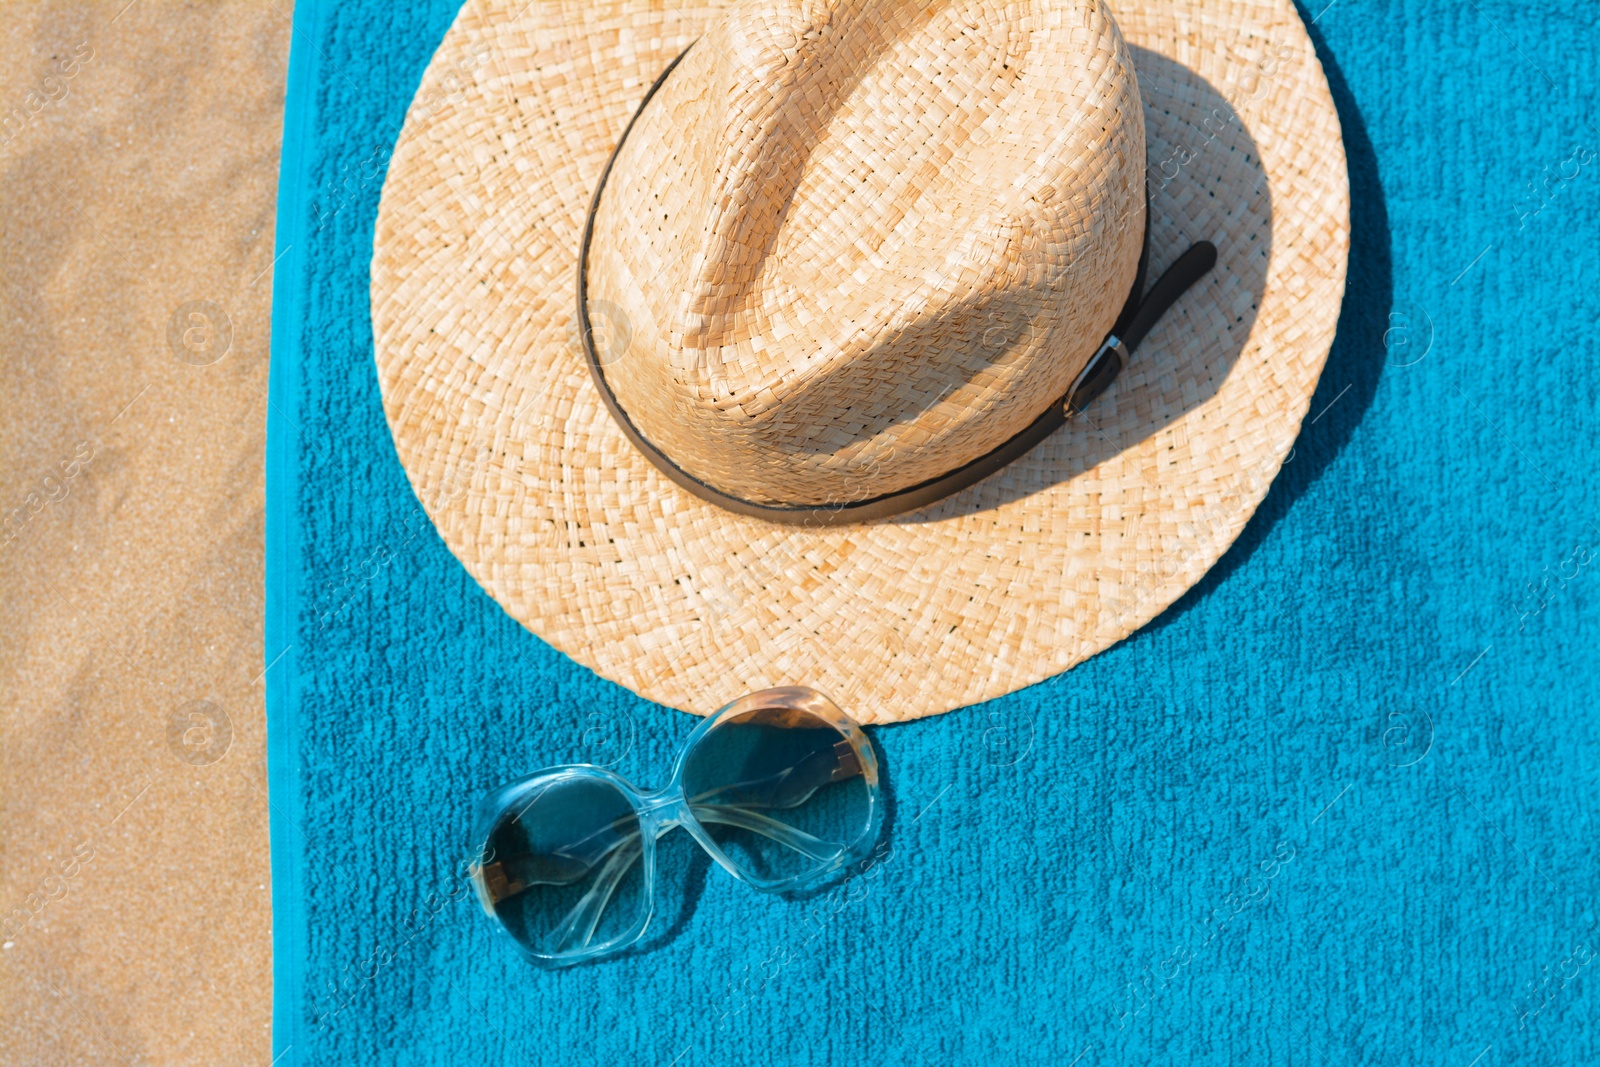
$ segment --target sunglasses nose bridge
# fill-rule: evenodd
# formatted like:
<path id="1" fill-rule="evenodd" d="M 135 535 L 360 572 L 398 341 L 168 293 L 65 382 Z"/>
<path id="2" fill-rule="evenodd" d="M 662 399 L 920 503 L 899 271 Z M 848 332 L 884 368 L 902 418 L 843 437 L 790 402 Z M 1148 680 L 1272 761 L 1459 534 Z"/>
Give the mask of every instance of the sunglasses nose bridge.
<path id="1" fill-rule="evenodd" d="M 641 798 L 638 809 L 640 816 L 654 828 L 657 837 L 676 826 L 684 824 L 688 810 L 688 806 L 680 791 L 664 790 L 658 793 L 646 794 Z"/>

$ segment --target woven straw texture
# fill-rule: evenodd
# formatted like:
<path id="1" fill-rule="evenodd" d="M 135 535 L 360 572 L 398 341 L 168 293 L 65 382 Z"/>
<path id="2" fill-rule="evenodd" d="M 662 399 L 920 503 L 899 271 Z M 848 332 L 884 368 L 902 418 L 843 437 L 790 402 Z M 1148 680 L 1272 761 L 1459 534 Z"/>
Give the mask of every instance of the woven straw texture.
<path id="1" fill-rule="evenodd" d="M 967 464 L 1016 435 L 1063 395 L 1113 325 L 1135 273 L 1142 243 L 1144 154 L 1142 113 L 1131 59 L 1104 9 L 1057 6 L 1009 21 L 1000 5 L 779 5 L 739 6 L 714 24 L 643 112 L 608 181 L 590 255 L 590 301 L 628 328 L 628 347 L 607 351 L 606 379 L 638 429 L 681 468 L 729 495 L 762 503 L 832 505 L 903 489 Z"/>
<path id="2" fill-rule="evenodd" d="M 1193 584 L 1239 534 L 1291 447 L 1333 338 L 1348 251 L 1348 189 L 1337 114 L 1304 28 L 1289 2 L 1114 5 L 1143 99 L 1153 276 L 1196 239 L 1217 244 L 1218 267 L 1161 321 L 1120 379 L 1087 413 L 1002 472 L 935 506 L 890 521 L 825 529 L 791 528 L 731 515 L 676 488 L 623 439 L 589 380 L 573 322 L 576 249 L 594 183 L 647 86 L 691 41 L 712 29 L 724 4 L 658 10 L 639 4 L 467 4 L 428 69 L 392 160 L 379 212 L 372 272 L 373 334 L 386 415 L 411 483 L 454 554 L 511 615 L 566 654 L 653 701 L 704 714 L 752 687 L 803 682 L 830 693 L 861 722 L 905 721 L 992 698 L 1061 672 L 1139 628 Z M 601 350 L 632 352 L 630 316 L 618 311 Z"/>

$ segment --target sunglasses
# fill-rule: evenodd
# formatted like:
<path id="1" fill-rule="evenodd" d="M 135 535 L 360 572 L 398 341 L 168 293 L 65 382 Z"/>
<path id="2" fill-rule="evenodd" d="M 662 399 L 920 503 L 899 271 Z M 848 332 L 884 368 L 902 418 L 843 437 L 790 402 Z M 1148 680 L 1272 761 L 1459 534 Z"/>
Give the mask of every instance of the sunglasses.
<path id="1" fill-rule="evenodd" d="M 726 706 L 697 726 L 676 757 L 669 783 L 660 791 L 646 792 L 605 768 L 571 764 L 543 770 L 494 790 L 479 804 L 469 876 L 485 911 L 533 962 L 560 967 L 618 952 L 643 938 L 654 911 L 656 841 L 680 825 L 724 870 L 758 890 L 783 892 L 824 878 L 863 855 L 873 842 L 881 815 L 878 768 L 872 746 L 860 727 L 823 694 L 801 686 L 756 691 Z"/>

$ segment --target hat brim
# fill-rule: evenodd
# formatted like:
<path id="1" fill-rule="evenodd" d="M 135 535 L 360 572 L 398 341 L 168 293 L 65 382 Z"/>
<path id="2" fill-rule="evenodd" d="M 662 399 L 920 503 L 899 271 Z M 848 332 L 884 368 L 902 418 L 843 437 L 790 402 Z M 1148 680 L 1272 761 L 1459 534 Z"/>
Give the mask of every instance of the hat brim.
<path id="1" fill-rule="evenodd" d="M 589 196 L 615 142 L 653 78 L 728 5 L 702 2 L 664 11 L 637 1 L 513 4 L 468 0 L 429 66 L 390 162 L 376 229 L 370 288 L 375 349 L 386 417 L 412 485 L 451 550 L 511 616 L 570 657 L 652 701 L 704 714 L 755 688 L 802 683 L 828 693 L 862 723 L 904 721 L 991 699 L 1060 673 L 1140 628 L 1198 580 L 1242 531 L 1292 446 L 1334 337 L 1348 258 L 1349 193 L 1340 130 L 1329 87 L 1302 22 L 1289 0 L 1115 3 L 1113 11 L 1134 58 L 1146 112 L 1153 277 L 1195 240 L 1217 245 L 1218 265 L 1147 337 L 1129 368 L 1089 411 L 997 474 L 922 511 L 861 525 L 808 529 L 739 516 L 693 497 L 660 474 L 623 436 L 592 385 L 574 326 L 576 256 Z"/>

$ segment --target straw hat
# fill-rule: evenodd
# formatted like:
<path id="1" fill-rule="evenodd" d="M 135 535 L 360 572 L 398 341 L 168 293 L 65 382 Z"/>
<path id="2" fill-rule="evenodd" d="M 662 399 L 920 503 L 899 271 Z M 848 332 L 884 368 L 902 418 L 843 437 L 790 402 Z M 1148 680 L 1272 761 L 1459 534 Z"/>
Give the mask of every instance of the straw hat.
<path id="1" fill-rule="evenodd" d="M 469 0 L 431 62 L 390 163 L 376 229 L 371 288 L 375 348 L 386 416 L 412 484 L 449 547 L 507 612 L 558 649 L 646 698 L 703 714 L 756 687 L 803 683 L 829 692 L 864 723 L 909 720 L 1001 695 L 1063 671 L 1139 628 L 1197 580 L 1243 528 L 1292 445 L 1335 332 L 1348 250 L 1348 190 L 1338 121 L 1324 75 L 1290 0 L 841 4 L 815 0 L 685 4 Z"/>

